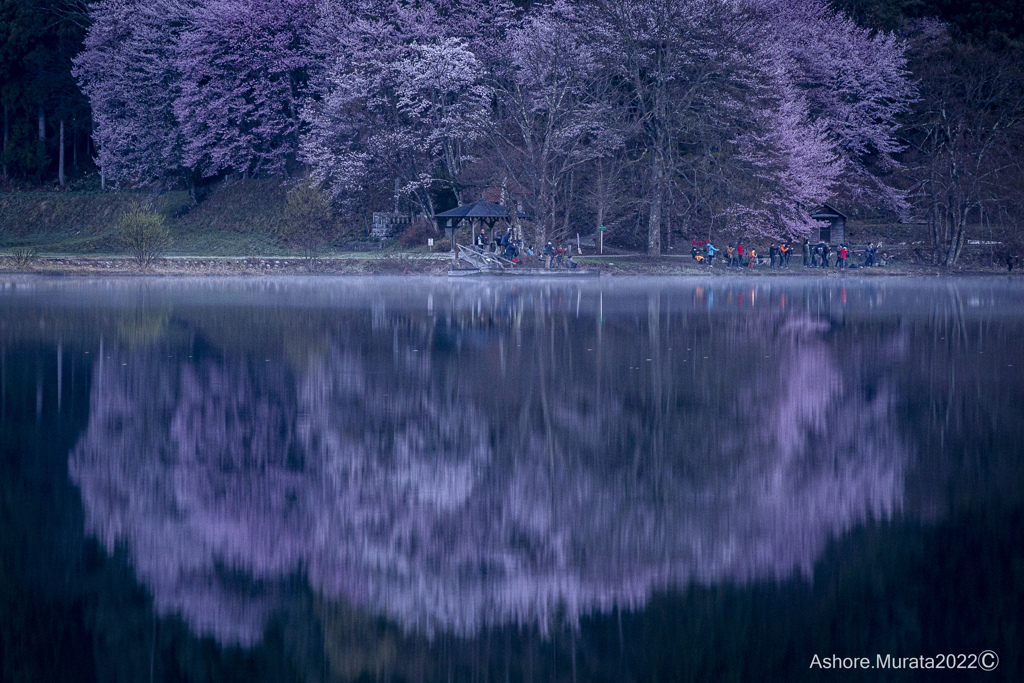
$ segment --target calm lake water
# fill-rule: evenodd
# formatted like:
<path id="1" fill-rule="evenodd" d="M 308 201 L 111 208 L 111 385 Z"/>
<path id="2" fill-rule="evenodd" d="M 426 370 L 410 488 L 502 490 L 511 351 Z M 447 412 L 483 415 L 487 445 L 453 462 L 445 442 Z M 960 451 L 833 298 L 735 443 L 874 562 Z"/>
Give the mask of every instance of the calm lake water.
<path id="1" fill-rule="evenodd" d="M 419 279 L 22 279 L 0 281 L 0 496 L 0 659 L 5 681 L 321 681 L 1024 680 L 1024 283 L 1002 279 L 616 279 L 522 282 Z M 984 650 L 999 655 L 995 671 L 822 670 L 814 657 L 933 657 L 932 665 L 977 665 Z"/>

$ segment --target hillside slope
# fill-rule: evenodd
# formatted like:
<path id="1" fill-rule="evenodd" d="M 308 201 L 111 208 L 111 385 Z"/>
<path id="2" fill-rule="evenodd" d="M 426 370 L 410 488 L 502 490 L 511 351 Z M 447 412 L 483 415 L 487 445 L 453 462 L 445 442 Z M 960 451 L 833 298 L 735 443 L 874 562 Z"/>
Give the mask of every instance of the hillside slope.
<path id="1" fill-rule="evenodd" d="M 22 192 L 0 193 L 0 249 L 32 248 L 44 253 L 98 254 L 116 253 L 122 251 L 113 229 L 117 219 L 133 202 L 150 203 L 153 209 L 165 216 L 172 236 L 171 254 L 245 255 L 256 253 L 288 253 L 292 251 L 277 237 L 283 218 L 287 189 L 278 179 L 225 182 L 218 184 L 203 202 L 193 207 L 186 191 L 172 191 L 157 195 L 147 192 Z"/>

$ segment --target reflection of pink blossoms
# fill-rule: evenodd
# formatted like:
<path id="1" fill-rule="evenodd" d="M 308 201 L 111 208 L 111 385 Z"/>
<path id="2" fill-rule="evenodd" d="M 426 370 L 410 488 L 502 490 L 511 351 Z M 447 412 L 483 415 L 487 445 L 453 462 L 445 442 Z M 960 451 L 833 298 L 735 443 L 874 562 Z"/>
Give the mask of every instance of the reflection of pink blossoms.
<path id="1" fill-rule="evenodd" d="M 868 518 L 889 516 L 900 506 L 907 449 L 890 422 L 891 396 L 885 387 L 865 397 L 814 329 L 794 318 L 768 341 L 777 362 L 733 387 L 714 409 L 713 425 L 740 425 L 708 439 L 688 432 L 683 413 L 653 425 L 621 386 L 596 398 L 591 388 L 553 381 L 549 421 L 519 418 L 513 444 L 501 429 L 508 415 L 492 414 L 469 397 L 488 391 L 467 373 L 452 387 L 420 355 L 395 353 L 390 370 L 339 343 L 294 376 L 270 366 L 211 360 L 182 366 L 158 356 L 119 354 L 96 370 L 89 427 L 71 457 L 71 475 L 82 491 L 90 530 L 109 548 L 125 543 L 160 613 L 179 613 L 197 630 L 228 643 L 255 644 L 278 599 L 275 589 L 286 576 L 303 574 L 315 591 L 330 599 L 350 601 L 411 628 L 469 633 L 486 624 L 515 622 L 548 625 L 558 612 L 571 618 L 617 605 L 641 607 L 653 590 L 688 584 L 773 579 L 809 572 L 830 538 Z M 649 425 L 631 436 L 641 469 L 620 467 L 610 447 L 619 424 Z M 261 587 L 248 593 L 237 588 L 239 571 Z M 735 346 L 766 344 L 762 329 Z M 380 338 L 392 338 L 384 322 Z"/>

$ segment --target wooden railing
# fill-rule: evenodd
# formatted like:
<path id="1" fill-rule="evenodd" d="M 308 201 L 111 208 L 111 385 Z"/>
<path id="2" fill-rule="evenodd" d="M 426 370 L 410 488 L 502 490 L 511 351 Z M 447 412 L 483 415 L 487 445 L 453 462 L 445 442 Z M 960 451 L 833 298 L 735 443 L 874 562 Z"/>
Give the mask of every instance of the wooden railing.
<path id="1" fill-rule="evenodd" d="M 516 265 L 511 261 L 492 253 L 484 251 L 476 247 L 457 244 L 458 254 L 458 258 L 472 266 L 481 270 L 491 270 L 511 268 Z"/>

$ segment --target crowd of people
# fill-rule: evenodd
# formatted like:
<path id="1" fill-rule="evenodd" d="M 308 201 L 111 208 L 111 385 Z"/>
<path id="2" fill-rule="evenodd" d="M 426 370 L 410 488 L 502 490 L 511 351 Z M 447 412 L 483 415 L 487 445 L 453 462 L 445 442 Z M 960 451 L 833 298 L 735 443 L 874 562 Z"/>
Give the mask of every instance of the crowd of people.
<path id="1" fill-rule="evenodd" d="M 823 241 L 812 245 L 806 238 L 802 244 L 803 265 L 807 267 L 822 268 L 833 268 L 844 270 L 848 267 L 868 267 L 885 265 L 889 258 L 885 252 L 879 253 L 880 244 L 868 243 L 864 249 L 863 265 L 854 265 L 852 261 L 854 252 L 848 243 L 841 243 L 837 248 Z M 774 242 L 769 246 L 766 260 L 763 254 L 759 256 L 756 247 L 746 246 L 741 241 L 734 244 L 730 242 L 724 251 L 724 259 L 726 267 L 745 267 L 754 268 L 760 265 L 766 265 L 772 269 L 789 268 L 793 247 L 784 242 Z M 720 250 L 709 241 L 694 238 L 691 247 L 691 255 L 694 261 L 711 265 Z"/>
<path id="2" fill-rule="evenodd" d="M 806 239 L 803 245 L 803 258 L 805 267 L 809 267 L 846 269 L 847 267 L 869 267 L 885 265 L 889 259 L 886 252 L 879 253 L 880 244 L 869 243 L 864 247 L 862 264 L 858 266 L 853 263 L 853 250 L 848 243 L 842 243 L 835 249 L 824 241 L 812 246 Z"/>
<path id="3" fill-rule="evenodd" d="M 523 245 L 510 226 L 500 237 L 490 238 L 482 227 L 474 239 L 474 246 L 478 251 L 494 253 L 515 264 L 535 258 L 544 268 L 576 268 L 578 264 L 572 257 L 572 247 L 568 245 L 556 245 L 549 241 L 537 251 L 532 245 Z M 886 265 L 889 256 L 884 252 L 879 253 L 880 244 L 869 243 L 864 247 L 862 265 L 853 264 L 854 251 L 846 241 L 835 247 L 823 241 L 813 244 L 804 238 L 801 247 L 804 267 L 846 269 Z M 771 269 L 789 268 L 794 247 L 785 242 L 774 242 L 770 244 L 766 257 L 753 246 L 746 246 L 740 241 L 734 244 L 729 243 L 722 254 L 726 267 L 745 267 L 754 268 L 767 265 Z M 710 241 L 694 238 L 691 247 L 691 257 L 697 262 L 712 265 L 722 250 L 714 246 Z"/>
<path id="4" fill-rule="evenodd" d="M 522 240 L 517 237 L 510 226 L 502 235 L 493 240 L 489 239 L 483 227 L 474 238 L 474 246 L 478 251 L 494 253 L 515 264 L 523 263 L 524 259 L 529 260 L 536 259 L 541 267 L 552 268 L 566 268 L 573 269 L 578 267 L 578 263 L 573 259 L 571 245 L 556 245 L 549 241 L 537 252 L 531 243 L 523 247 Z"/>

